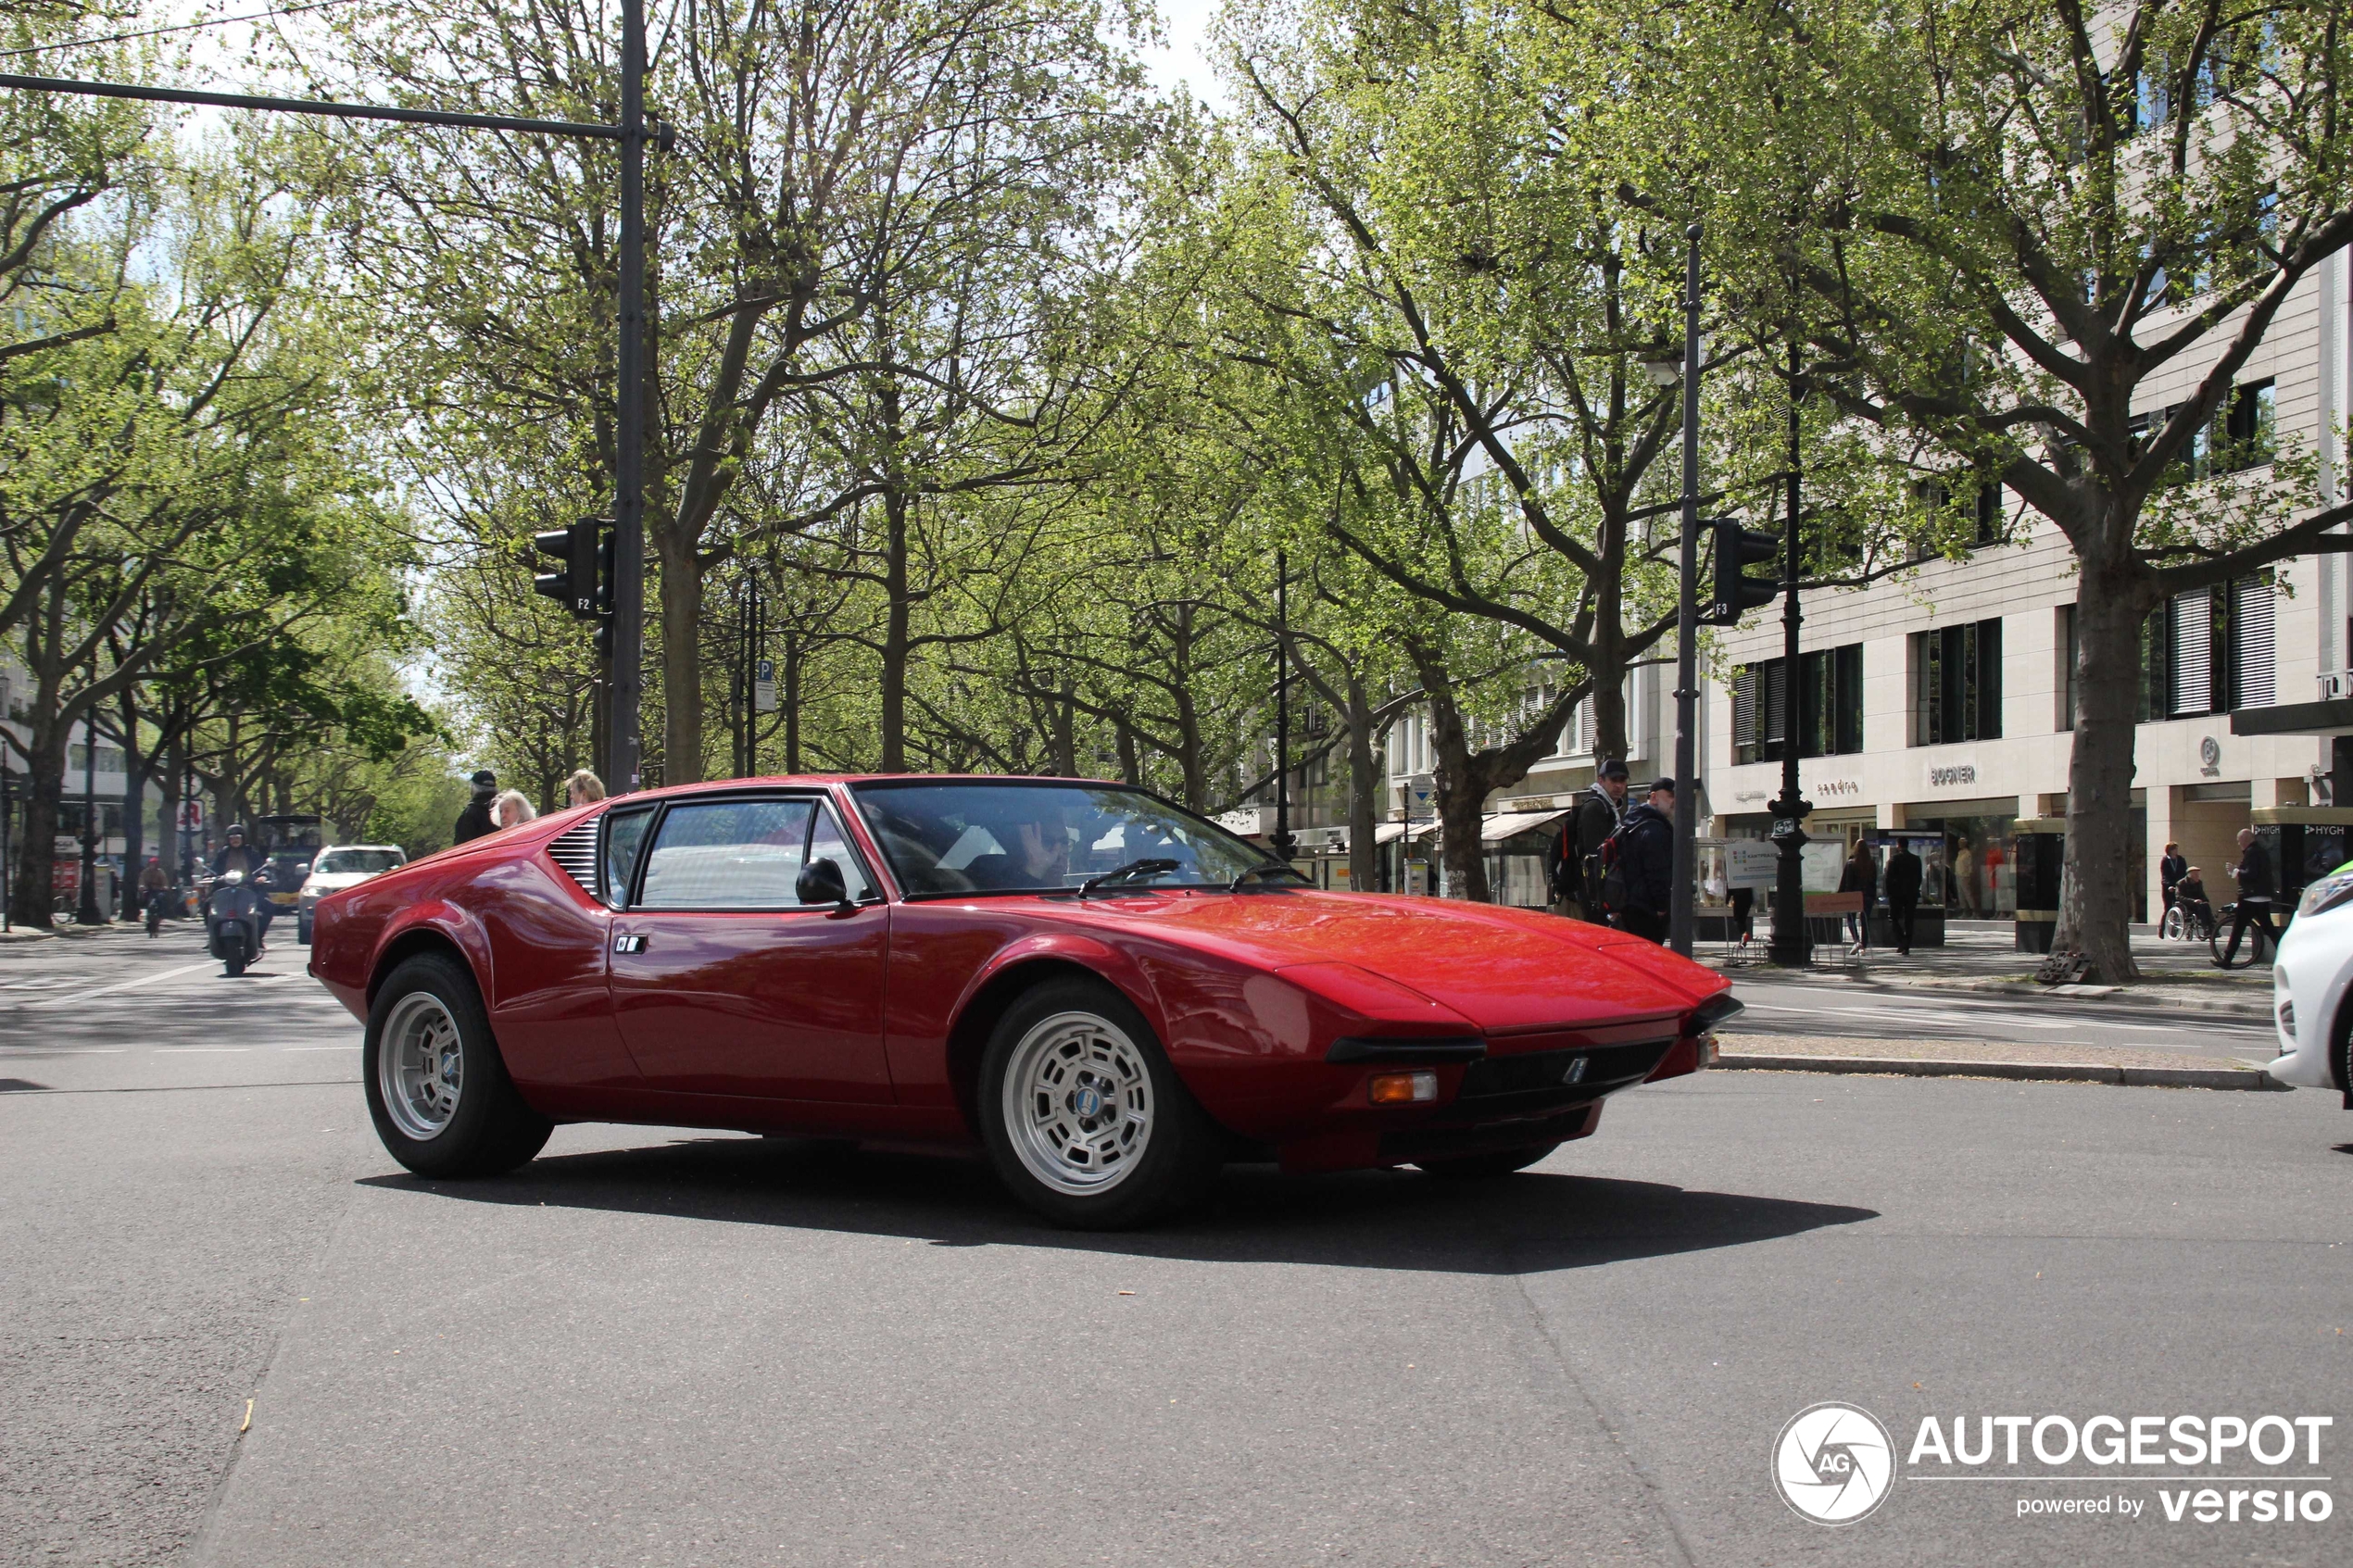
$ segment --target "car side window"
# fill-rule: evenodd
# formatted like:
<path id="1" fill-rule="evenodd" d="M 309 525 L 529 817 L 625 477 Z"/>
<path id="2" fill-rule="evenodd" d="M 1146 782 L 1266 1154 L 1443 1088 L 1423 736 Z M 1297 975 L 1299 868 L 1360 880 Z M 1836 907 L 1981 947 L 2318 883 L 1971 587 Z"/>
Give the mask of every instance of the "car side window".
<path id="1" fill-rule="evenodd" d="M 830 859 L 842 872 L 848 897 L 853 901 L 862 901 L 872 896 L 873 890 L 830 806 L 820 802 L 816 807 L 808 853 L 809 862 Z"/>
<path id="2" fill-rule="evenodd" d="M 643 909 L 716 910 L 796 908 L 799 903 L 796 887 L 809 833 L 812 804 L 808 799 L 752 798 L 674 804 L 663 817 L 648 857 L 639 894 L 632 907 Z"/>
<path id="3" fill-rule="evenodd" d="M 617 908 L 624 904 L 647 829 L 654 815 L 651 807 L 612 811 L 608 817 L 604 835 L 604 885 L 607 901 Z"/>

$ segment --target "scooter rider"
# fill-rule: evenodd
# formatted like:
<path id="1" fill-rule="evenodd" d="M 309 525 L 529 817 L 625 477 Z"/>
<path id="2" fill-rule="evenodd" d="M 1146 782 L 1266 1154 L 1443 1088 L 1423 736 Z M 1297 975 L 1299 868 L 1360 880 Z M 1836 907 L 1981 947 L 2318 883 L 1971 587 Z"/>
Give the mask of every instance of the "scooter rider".
<path id="1" fill-rule="evenodd" d="M 262 894 L 257 904 L 260 929 L 257 936 L 265 947 L 267 931 L 274 913 L 274 907 L 266 896 L 270 882 L 268 856 L 245 843 L 245 831 L 242 824 L 233 824 L 227 830 L 225 846 L 214 856 L 211 872 L 216 878 L 233 871 L 242 872 Z"/>

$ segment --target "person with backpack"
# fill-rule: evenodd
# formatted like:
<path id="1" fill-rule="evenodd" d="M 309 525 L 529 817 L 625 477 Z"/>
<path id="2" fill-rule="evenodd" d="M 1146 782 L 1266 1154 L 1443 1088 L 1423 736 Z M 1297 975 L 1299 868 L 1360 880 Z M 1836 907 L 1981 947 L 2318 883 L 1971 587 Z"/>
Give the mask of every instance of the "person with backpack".
<path id="1" fill-rule="evenodd" d="M 1601 845 L 1618 830 L 1625 816 L 1629 771 L 1623 760 L 1610 759 L 1602 763 L 1593 784 L 1581 797 L 1556 839 L 1552 866 L 1555 897 L 1572 916 L 1598 923 L 1608 923 L 1600 897 Z"/>
<path id="2" fill-rule="evenodd" d="M 1603 898 L 1615 926 L 1662 946 L 1667 938 L 1673 882 L 1675 784 L 1673 779 L 1660 779 L 1651 786 L 1643 802 L 1629 809 L 1621 824 L 1601 847 Z"/>

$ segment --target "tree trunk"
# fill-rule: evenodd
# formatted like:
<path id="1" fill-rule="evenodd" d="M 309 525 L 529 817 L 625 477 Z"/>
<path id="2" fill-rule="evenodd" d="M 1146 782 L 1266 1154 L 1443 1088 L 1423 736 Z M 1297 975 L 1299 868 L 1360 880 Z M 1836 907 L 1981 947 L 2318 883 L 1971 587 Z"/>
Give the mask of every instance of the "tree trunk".
<path id="1" fill-rule="evenodd" d="M 165 745 L 163 756 L 158 852 L 176 884 L 182 875 L 178 825 L 180 819 L 183 743 L 175 738 Z"/>
<path id="2" fill-rule="evenodd" d="M 906 771 L 906 694 L 911 646 L 911 606 L 908 590 L 908 533 L 907 501 L 903 493 L 894 484 L 884 491 L 887 615 L 881 656 L 882 666 L 879 696 L 881 743 L 879 771 L 887 774 Z"/>
<path id="3" fill-rule="evenodd" d="M 664 728 L 662 782 L 665 785 L 700 782 L 704 778 L 702 745 L 705 712 L 699 637 L 704 584 L 695 540 L 675 527 L 664 526 L 654 531 L 660 567 Z"/>
<path id="4" fill-rule="evenodd" d="M 1628 672 L 1613 639 L 1607 644 L 1597 641 L 1587 662 L 1592 684 L 1591 696 L 1594 724 L 1593 756 L 1597 760 L 1624 759 L 1629 755 L 1629 746 L 1625 696 Z"/>
<path id="5" fill-rule="evenodd" d="M 1130 725 L 1120 723 L 1116 725 L 1116 746 L 1122 781 L 1131 786 L 1140 786 L 1143 782 L 1136 734 Z"/>
<path id="6" fill-rule="evenodd" d="M 1056 695 L 1051 701 L 1050 771 L 1063 778 L 1076 777 L 1079 773 L 1076 752 L 1075 685 L 1073 675 L 1066 669 L 1061 675 Z"/>
<path id="7" fill-rule="evenodd" d="M 70 719 L 57 713 L 55 684 L 44 683 L 37 690 L 29 713 L 24 832 L 16 848 L 17 862 L 10 892 L 10 919 L 14 922 L 42 930 L 52 928 L 53 865 Z"/>
<path id="8" fill-rule="evenodd" d="M 2082 564 L 2076 617 L 2079 657 L 2079 709 L 2072 735 L 2068 824 L 2056 950 L 2080 953 L 2091 962 L 2090 977 L 2105 984 L 2123 984 L 2140 977 L 2130 949 L 2130 795 L 2133 782 L 2141 669 L 2140 628 L 2153 607 L 2154 589 L 2141 574 L 2086 560 Z"/>

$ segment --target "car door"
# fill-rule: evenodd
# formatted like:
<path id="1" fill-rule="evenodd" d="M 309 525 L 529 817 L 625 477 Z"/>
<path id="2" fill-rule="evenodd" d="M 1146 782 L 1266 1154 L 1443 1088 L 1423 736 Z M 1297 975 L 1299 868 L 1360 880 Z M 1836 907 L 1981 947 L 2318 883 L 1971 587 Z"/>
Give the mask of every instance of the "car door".
<path id="1" fill-rule="evenodd" d="M 888 911 L 824 799 L 811 794 L 759 793 L 673 800 L 662 810 L 635 867 L 625 905 L 613 918 L 608 976 L 621 1033 L 648 1087 L 663 1091 L 823 1101 L 888 1102 L 893 1097 L 883 1047 L 882 1007 Z M 840 866 L 851 902 L 804 907 L 795 883 L 812 853 Z"/>

